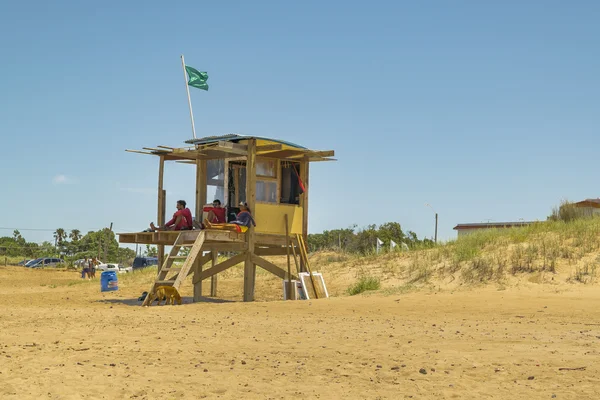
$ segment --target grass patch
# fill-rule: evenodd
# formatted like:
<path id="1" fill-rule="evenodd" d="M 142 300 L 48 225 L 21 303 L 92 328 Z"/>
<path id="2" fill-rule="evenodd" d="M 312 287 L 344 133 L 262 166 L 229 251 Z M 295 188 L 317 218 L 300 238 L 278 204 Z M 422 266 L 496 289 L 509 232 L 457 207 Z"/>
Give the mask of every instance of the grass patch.
<path id="1" fill-rule="evenodd" d="M 417 286 L 414 285 L 410 283 L 408 283 L 401 286 L 398 286 L 384 289 L 382 292 L 384 296 L 396 295 L 408 293 L 414 291 L 418 290 Z"/>
<path id="2" fill-rule="evenodd" d="M 370 276 L 363 276 L 353 285 L 350 286 L 347 290 L 348 294 L 352 296 L 352 295 L 356 295 L 367 291 L 378 290 L 380 289 L 381 285 L 380 279 L 376 277 Z"/>

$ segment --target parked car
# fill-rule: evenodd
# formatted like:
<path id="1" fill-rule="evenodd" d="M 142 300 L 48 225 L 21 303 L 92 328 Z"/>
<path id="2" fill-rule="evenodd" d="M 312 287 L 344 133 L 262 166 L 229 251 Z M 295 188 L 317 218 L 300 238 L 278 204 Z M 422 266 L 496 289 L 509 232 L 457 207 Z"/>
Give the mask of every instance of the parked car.
<path id="1" fill-rule="evenodd" d="M 73 263 L 76 267 L 80 267 L 81 268 L 88 265 L 84 265 L 86 261 L 86 259 L 79 259 L 73 262 L 75 263 Z M 100 264 L 104 264 L 101 260 L 97 260 L 98 263 Z M 89 264 L 89 257 L 87 260 Z"/>
<path id="2" fill-rule="evenodd" d="M 158 265 L 158 258 L 156 257 L 136 257 L 133 262 L 132 266 L 134 270 L 136 269 L 148 267 L 149 266 Z"/>
<path id="3" fill-rule="evenodd" d="M 20 262 L 16 264 L 19 266 L 24 266 L 30 261 L 32 260 L 22 260 L 24 261 L 20 261 Z"/>
<path id="4" fill-rule="evenodd" d="M 59 258 L 40 258 L 35 260 L 25 265 L 27 266 L 25 267 L 34 268 L 53 267 L 57 266 L 64 265 L 65 261 Z"/>
<path id="5" fill-rule="evenodd" d="M 43 260 L 43 258 L 37 258 L 32 260 L 31 260 L 27 262 L 24 266 L 27 267 L 32 267 L 30 266 L 36 264 L 41 260 Z"/>
<path id="6" fill-rule="evenodd" d="M 107 271 L 113 271 L 119 273 L 123 273 L 132 272 L 133 268 L 131 267 L 126 267 L 121 264 L 113 263 L 105 263 L 98 265 L 97 269 L 102 272 Z"/>

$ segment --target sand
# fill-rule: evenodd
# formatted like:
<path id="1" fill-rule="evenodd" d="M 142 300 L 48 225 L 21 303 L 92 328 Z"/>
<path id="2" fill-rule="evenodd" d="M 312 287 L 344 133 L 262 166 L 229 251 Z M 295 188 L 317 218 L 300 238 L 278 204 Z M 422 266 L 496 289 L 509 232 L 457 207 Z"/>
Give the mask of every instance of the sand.
<path id="1" fill-rule="evenodd" d="M 184 305 L 141 308 L 136 298 L 146 287 L 147 277 L 121 277 L 119 292 L 100 293 L 98 281 L 78 281 L 76 272 L 34 271 L 17 267 L 0 267 L 0 394 L 2 399 L 216 399 L 279 399 L 296 398 L 347 399 L 596 399 L 600 397 L 600 289 L 591 285 L 523 285 L 503 290 L 490 286 L 468 290 L 424 291 L 386 296 L 382 294 L 337 297 L 323 300 L 286 302 L 273 300 L 244 303 L 233 301 L 191 303 L 187 296 Z M 281 281 L 259 277 L 257 300 L 281 297 Z M 242 282 L 237 276 L 219 281 L 219 289 L 227 299 L 240 298 Z M 183 293 L 190 296 L 189 281 Z"/>

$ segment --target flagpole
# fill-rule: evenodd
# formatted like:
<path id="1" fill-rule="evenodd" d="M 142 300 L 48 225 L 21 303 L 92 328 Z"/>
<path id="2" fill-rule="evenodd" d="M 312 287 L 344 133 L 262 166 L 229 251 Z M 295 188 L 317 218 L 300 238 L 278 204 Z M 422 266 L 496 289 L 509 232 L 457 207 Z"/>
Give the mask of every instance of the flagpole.
<path id="1" fill-rule="evenodd" d="M 185 67 L 184 55 L 182 53 L 181 58 L 185 85 L 187 94 L 188 102 L 190 113 L 191 122 L 193 134 L 193 138 L 196 139 L 196 136 L 194 120 L 192 107 L 190 93 L 188 83 L 188 79 Z"/>

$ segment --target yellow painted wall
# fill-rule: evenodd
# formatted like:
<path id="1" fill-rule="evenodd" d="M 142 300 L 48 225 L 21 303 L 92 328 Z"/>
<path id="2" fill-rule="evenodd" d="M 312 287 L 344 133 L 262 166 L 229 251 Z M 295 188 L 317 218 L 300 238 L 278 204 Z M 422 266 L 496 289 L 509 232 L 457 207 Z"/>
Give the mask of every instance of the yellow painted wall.
<path id="1" fill-rule="evenodd" d="M 258 233 L 279 234 L 285 235 L 285 224 L 284 215 L 288 214 L 288 221 L 290 228 L 290 233 L 295 234 L 302 234 L 302 222 L 303 210 L 300 206 L 294 205 L 276 204 L 256 203 L 255 208 L 257 209 L 253 213 L 257 226 L 254 231 Z"/>

